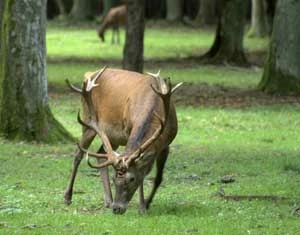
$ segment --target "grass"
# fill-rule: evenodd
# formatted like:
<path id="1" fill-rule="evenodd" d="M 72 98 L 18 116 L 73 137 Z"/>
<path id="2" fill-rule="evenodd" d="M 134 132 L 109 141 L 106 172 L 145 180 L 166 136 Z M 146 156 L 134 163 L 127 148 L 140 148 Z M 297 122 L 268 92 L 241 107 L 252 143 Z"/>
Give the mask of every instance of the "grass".
<path id="1" fill-rule="evenodd" d="M 105 35 L 106 39 L 106 43 L 101 43 L 96 32 L 97 27 L 93 24 L 84 28 L 72 27 L 58 27 L 56 24 L 50 23 L 47 32 L 47 45 L 48 57 L 56 60 L 69 58 L 82 60 L 83 59 L 119 59 L 122 57 L 123 49 L 123 44 L 125 41 L 125 30 L 120 30 L 121 41 L 120 45 L 110 43 L 111 36 L 111 32 L 109 29 Z M 195 55 L 197 56 L 202 54 L 207 51 L 212 44 L 214 37 L 215 29 L 205 30 L 185 27 L 177 24 L 162 28 L 158 27 L 146 27 L 145 33 L 144 54 L 146 60 L 155 59 L 182 58 Z M 245 51 L 260 51 L 265 49 L 267 45 L 267 40 L 265 39 L 245 38 Z"/>
<path id="2" fill-rule="evenodd" d="M 300 105 L 287 105 L 257 106 L 240 109 L 208 107 L 191 108 L 181 106 L 177 108 L 179 127 L 179 134 L 171 146 L 171 152 L 165 170 L 164 181 L 148 213 L 144 217 L 138 214 L 137 196 L 134 197 L 125 216 L 116 216 L 108 209 L 103 208 L 102 188 L 98 178 L 93 176 L 96 172 L 83 161 L 80 166 L 74 190 L 73 204 L 67 207 L 63 203 L 63 193 L 69 177 L 75 143 L 52 145 L 20 142 L 16 143 L 1 139 L 0 172 L 0 234 L 171 234 L 239 234 L 300 234 L 299 215 L 293 210 L 300 206 L 300 167 L 299 148 Z M 64 79 L 69 77 L 72 82 L 79 83 L 85 71 L 97 69 L 99 65 L 94 61 L 83 60 L 83 63 L 67 62 L 48 64 L 48 76 L 51 89 L 50 106 L 56 117 L 75 137 L 80 138 L 80 127 L 75 120 L 79 105 L 79 97 L 65 90 Z M 204 82 L 239 87 L 255 87 L 261 76 L 261 70 L 235 70 L 223 67 L 205 66 L 176 66 L 168 63 L 162 69 L 162 75 L 171 76 L 173 81 L 182 81 L 194 83 Z M 50 24 L 48 38 L 49 56 L 54 58 L 98 56 L 95 51 L 81 41 L 93 35 L 93 30 L 84 29 L 60 28 Z M 226 200 L 216 195 L 223 190 L 225 195 L 256 196 L 274 196 L 279 200 Z M 164 39 L 167 30 L 174 32 L 174 40 L 180 41 L 181 34 L 172 29 L 163 30 L 153 27 L 148 33 Z M 196 51 L 198 45 L 194 47 L 193 40 L 201 36 L 201 31 L 191 35 L 182 46 L 188 48 L 189 39 Z M 179 48 L 174 48 L 174 52 L 163 52 L 158 57 L 171 57 L 175 54 L 181 53 Z M 235 181 L 229 184 L 224 184 L 219 181 L 224 176 L 234 177 Z M 104 57 L 119 58 L 115 50 L 105 51 Z M 67 38 L 74 43 L 66 43 L 59 54 L 59 41 Z M 158 51 L 158 42 L 150 37 L 148 42 Z M 150 189 L 151 177 L 146 180 L 147 189 Z M 154 64 L 145 69 L 157 70 Z M 78 36 L 86 31 L 82 38 Z"/>

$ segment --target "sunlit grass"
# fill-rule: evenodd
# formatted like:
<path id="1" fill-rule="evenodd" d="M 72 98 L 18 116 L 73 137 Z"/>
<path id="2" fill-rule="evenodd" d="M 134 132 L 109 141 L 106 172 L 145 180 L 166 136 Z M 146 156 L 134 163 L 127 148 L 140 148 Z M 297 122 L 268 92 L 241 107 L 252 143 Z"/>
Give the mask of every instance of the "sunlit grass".
<path id="1" fill-rule="evenodd" d="M 102 43 L 99 39 L 96 32 L 97 26 L 93 25 L 79 30 L 75 27 L 58 27 L 54 24 L 49 23 L 47 31 L 47 49 L 49 58 L 68 58 L 73 57 L 82 59 L 121 59 L 123 54 L 123 44 L 125 41 L 125 31 L 123 28 L 120 33 L 121 39 L 121 44 L 111 44 L 111 30 L 108 30 L 106 34 L 106 42 Z M 191 28 L 179 24 L 160 27 L 145 27 L 144 55 L 146 60 L 151 59 L 182 58 L 189 56 L 197 56 L 201 55 L 208 50 L 212 44 L 215 32 L 214 29 L 207 30 Z M 245 51 L 251 51 L 264 50 L 267 45 L 267 39 L 245 38 Z"/>
<path id="2" fill-rule="evenodd" d="M 76 234 L 93 234 L 97 233 L 112 234 L 238 234 L 295 234 L 299 232 L 298 218 L 292 215 L 293 210 L 300 202 L 300 190 L 298 186 L 300 178 L 299 139 L 300 106 L 279 106 L 259 107 L 244 109 L 190 108 L 178 107 L 179 133 L 171 148 L 171 153 L 166 166 L 164 181 L 147 215 L 143 216 L 138 215 L 137 195 L 132 201 L 126 214 L 122 216 L 114 216 L 110 210 L 103 207 L 102 190 L 98 177 L 91 176 L 96 173 L 83 161 L 80 167 L 74 190 L 73 204 L 67 207 L 63 203 L 63 191 L 66 186 L 71 166 L 74 144 L 57 145 L 53 146 L 22 143 L 11 143 L 1 139 L 0 196 L 0 232 L 4 234 Z M 56 116 L 76 137 L 80 136 L 80 127 L 76 122 L 76 111 L 80 101 L 74 95 L 64 94 L 52 98 L 51 107 Z M 281 201 L 255 200 L 227 201 L 216 196 L 221 186 L 227 195 L 268 195 L 287 198 Z M 220 184 L 220 178 L 225 175 L 234 176 L 235 182 L 230 184 Z M 146 186 L 150 188 L 150 181 L 146 180 Z"/>
<path id="3" fill-rule="evenodd" d="M 256 106 L 242 109 L 205 107 L 177 107 L 179 130 L 177 137 L 171 146 L 171 152 L 165 168 L 164 181 L 158 192 L 148 213 L 144 216 L 138 215 L 138 197 L 134 197 L 125 215 L 117 216 L 103 206 L 102 188 L 95 170 L 88 167 L 84 160 L 80 166 L 74 189 L 73 204 L 68 206 L 63 205 L 63 193 L 68 180 L 75 148 L 75 143 L 52 145 L 20 142 L 16 143 L 0 139 L 1 150 L 0 163 L 0 234 L 101 234 L 105 235 L 138 234 L 201 234 L 205 235 L 284 234 L 300 234 L 299 214 L 292 213 L 294 209 L 300 206 L 300 167 L 299 148 L 300 105 L 290 105 Z M 64 79 L 69 78 L 74 84 L 80 84 L 86 71 L 93 71 L 107 64 L 98 63 L 96 58 L 115 59 L 108 67 L 119 67 L 122 51 L 122 45 L 100 44 L 94 29 L 81 28 L 59 27 L 50 24 L 48 31 L 48 55 L 55 63 L 48 63 L 48 77 L 50 88 L 50 103 L 52 111 L 57 119 L 78 139 L 81 134 L 81 128 L 75 119 L 80 105 L 80 97 L 66 90 Z M 162 69 L 161 74 L 165 77 L 170 76 L 173 82 L 183 81 L 196 84 L 202 82 L 244 88 L 254 88 L 261 77 L 261 69 L 242 69 L 191 64 L 146 64 L 145 72 Z M 152 27 L 146 30 L 146 57 L 150 59 L 167 58 L 180 58 L 204 51 L 209 47 L 213 38 L 213 32 L 186 28 L 181 26 L 180 31 L 172 27 L 162 29 Z M 220 191 L 226 195 L 259 196 L 273 196 L 279 200 L 226 200 L 217 196 Z M 265 45 L 265 40 L 245 40 L 250 50 L 261 50 Z M 235 182 L 228 184 L 221 184 L 220 177 L 229 175 L 234 178 Z M 149 192 L 151 178 L 147 178 L 145 182 Z M 69 63 L 59 61 L 66 58 L 70 59 Z"/>

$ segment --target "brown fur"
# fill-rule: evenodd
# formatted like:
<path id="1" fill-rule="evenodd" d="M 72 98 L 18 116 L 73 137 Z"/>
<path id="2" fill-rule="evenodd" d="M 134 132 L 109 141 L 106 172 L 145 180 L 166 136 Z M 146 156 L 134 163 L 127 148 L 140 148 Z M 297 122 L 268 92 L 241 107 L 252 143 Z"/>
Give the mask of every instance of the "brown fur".
<path id="1" fill-rule="evenodd" d="M 113 69 L 105 69 L 96 82 L 97 85 L 90 91 L 91 100 L 83 99 L 84 122 L 91 122 L 92 119 L 97 121 L 96 125 L 105 133 L 108 138 L 112 148 L 116 150 L 120 146 L 125 146 L 125 150 L 118 159 L 125 159 L 119 163 L 122 165 L 113 165 L 115 169 L 115 176 L 116 196 L 114 202 L 112 200 L 110 186 L 108 180 L 107 169 L 101 166 L 101 170 L 105 194 L 105 198 L 106 206 L 111 207 L 112 205 L 114 213 L 124 213 L 126 209 L 127 205 L 137 188 L 140 187 L 140 209 L 142 213 L 148 208 L 162 179 L 163 169 L 168 153 L 168 147 L 175 137 L 177 133 L 177 121 L 175 107 L 169 95 L 167 100 L 170 105 L 166 105 L 165 99 L 157 93 L 161 85 L 155 77 L 125 70 Z M 147 200 L 144 200 L 142 187 L 144 178 L 150 171 L 155 161 L 157 161 L 157 175 L 153 189 Z M 65 202 L 70 204 L 72 196 L 72 189 L 78 166 L 82 158 L 82 151 L 77 151 L 73 166 L 71 178 L 65 194 Z M 127 165 L 122 163 L 130 159 L 133 153 L 140 149 L 142 145 L 150 139 L 160 128 L 163 128 L 155 140 L 141 153 L 142 157 L 139 157 Z M 87 149 L 96 135 L 96 131 L 84 126 L 80 146 Z M 86 74 L 84 84 L 91 78 L 95 77 L 98 71 Z M 92 106 L 95 114 L 92 118 L 88 106 Z M 134 178 L 135 182 L 129 182 L 130 178 Z"/>
<path id="2" fill-rule="evenodd" d="M 98 31 L 98 35 L 102 42 L 105 42 L 105 31 L 109 28 L 111 27 L 113 31 L 112 32 L 112 43 L 115 43 L 115 34 L 117 34 L 117 43 L 121 42 L 120 41 L 119 36 L 119 28 L 120 26 L 124 26 L 126 25 L 127 17 L 127 7 L 126 5 L 122 5 L 117 7 L 111 8 L 104 18 L 100 27 Z"/>

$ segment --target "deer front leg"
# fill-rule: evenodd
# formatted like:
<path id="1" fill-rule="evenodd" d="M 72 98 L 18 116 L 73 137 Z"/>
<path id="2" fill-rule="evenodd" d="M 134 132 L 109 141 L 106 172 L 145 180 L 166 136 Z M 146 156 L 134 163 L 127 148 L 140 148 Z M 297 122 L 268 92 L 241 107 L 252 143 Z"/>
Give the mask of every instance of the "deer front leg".
<path id="1" fill-rule="evenodd" d="M 143 182 L 139 188 L 139 210 L 140 214 L 145 214 L 147 209 L 146 206 L 146 202 L 144 196 Z"/>
<path id="2" fill-rule="evenodd" d="M 74 183 L 78 168 L 83 157 L 83 154 L 79 148 L 77 148 L 73 163 L 71 174 L 67 187 L 64 194 L 64 200 L 65 204 L 70 205 L 72 200 L 73 190 Z M 82 139 L 81 137 L 80 145 L 84 148 L 88 148 L 93 140 L 96 134 L 93 130 L 88 129 L 84 129 L 83 132 Z"/>
<path id="3" fill-rule="evenodd" d="M 102 182 L 104 190 L 104 197 L 105 207 L 107 208 L 111 208 L 113 202 L 111 189 L 109 177 L 108 172 L 108 168 L 106 167 L 100 169 L 100 175 Z M 105 151 L 103 145 L 102 145 L 98 151 L 98 153 L 105 153 Z M 98 159 L 98 162 L 101 163 L 103 162 L 103 159 Z"/>

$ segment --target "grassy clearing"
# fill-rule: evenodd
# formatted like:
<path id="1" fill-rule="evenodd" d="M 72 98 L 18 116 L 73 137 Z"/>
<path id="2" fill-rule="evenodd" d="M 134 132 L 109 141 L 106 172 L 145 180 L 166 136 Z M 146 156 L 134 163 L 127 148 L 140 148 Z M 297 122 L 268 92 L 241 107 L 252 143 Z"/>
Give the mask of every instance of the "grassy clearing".
<path id="1" fill-rule="evenodd" d="M 73 144 L 51 146 L 47 145 L 34 145 L 23 143 L 11 143 L 1 140 L 0 231 L 4 234 L 54 234 L 61 233 L 76 234 L 121 234 L 155 234 L 296 234 L 300 231 L 299 218 L 292 215 L 293 208 L 300 204 L 300 190 L 298 186 L 300 181 L 299 134 L 300 106 L 275 106 L 273 107 L 259 107 L 242 110 L 234 109 L 198 109 L 179 107 L 178 112 L 180 130 L 178 136 L 172 146 L 170 157 L 165 170 L 165 179 L 148 214 L 144 216 L 138 215 L 137 197 L 132 201 L 125 216 L 113 216 L 110 210 L 103 208 L 102 191 L 98 178 L 90 175 L 97 173 L 82 162 L 76 183 L 73 203 L 70 207 L 63 205 L 63 190 L 66 185 L 72 160 L 70 156 L 74 149 Z M 80 136 L 80 128 L 75 119 L 76 100 L 73 95 L 61 95 L 58 102 L 52 103 L 52 109 L 60 121 L 76 136 Z M 255 200 L 227 201 L 215 196 L 222 186 L 227 195 L 269 195 L 288 198 L 279 201 Z M 233 184 L 220 184 L 220 178 L 225 175 L 231 175 L 236 179 Z M 151 179 L 146 180 L 149 189 Z"/>
<path id="2" fill-rule="evenodd" d="M 120 34 L 121 38 L 121 45 L 112 44 L 110 43 L 111 35 L 111 30 L 108 30 L 105 36 L 106 38 L 106 43 L 101 43 L 96 32 L 97 26 L 93 25 L 78 30 L 78 27 L 57 27 L 57 25 L 51 23 L 48 25 L 47 36 L 47 45 L 48 57 L 54 59 L 78 58 L 83 59 L 119 59 L 122 57 L 123 49 L 123 44 L 125 40 L 125 31 L 121 30 Z M 161 28 L 155 27 L 147 27 L 145 33 L 144 55 L 146 60 L 153 59 L 183 58 L 189 56 L 200 55 L 207 51 L 214 39 L 214 30 L 205 30 L 185 27 L 181 25 L 169 25 L 171 26 Z M 267 39 L 255 39 L 245 38 L 245 47 L 246 51 L 256 51 L 265 50 L 267 43 Z"/>
<path id="3" fill-rule="evenodd" d="M 164 181 L 147 215 L 143 216 L 138 215 L 137 195 L 133 200 L 124 216 L 114 216 L 110 210 L 103 208 L 102 189 L 98 177 L 94 176 L 96 172 L 83 161 L 80 167 L 74 190 L 73 204 L 67 207 L 63 203 L 63 191 L 68 181 L 75 144 L 44 145 L 25 143 L 13 143 L 0 139 L 1 148 L 0 163 L 0 234 L 161 234 L 276 234 L 300 234 L 299 215 L 292 211 L 300 205 L 300 167 L 299 148 L 300 105 L 274 105 L 272 106 L 257 106 L 243 109 L 202 107 L 196 109 L 191 107 L 178 107 L 179 133 L 171 148 L 171 153 L 166 167 Z M 49 83 L 51 87 L 51 108 L 58 120 L 76 137 L 80 138 L 80 127 L 75 120 L 79 105 L 79 97 L 65 90 L 64 79 L 69 78 L 72 82 L 79 83 L 84 72 L 103 66 L 93 62 L 77 63 L 63 63 L 48 64 Z M 179 67 L 171 65 L 163 68 L 163 75 L 172 77 L 173 82 L 184 81 L 193 83 L 204 82 L 239 87 L 255 87 L 261 76 L 261 70 L 235 70 L 210 66 L 195 66 Z M 93 30 L 87 29 L 78 30 L 67 28 L 62 30 L 52 25 L 48 33 L 49 56 L 61 57 L 77 56 L 81 57 L 97 56 L 94 47 L 89 48 L 83 41 L 94 34 Z M 225 200 L 215 194 L 224 190 L 225 195 L 258 196 L 277 196 L 279 200 Z M 153 28 L 148 31 L 157 34 L 155 38 L 164 38 L 166 31 Z M 234 177 L 235 182 L 223 185 L 219 180 L 224 176 Z M 79 40 L 78 44 L 66 43 L 64 36 L 70 33 L 72 34 L 68 40 L 75 42 Z M 115 50 L 107 52 L 104 57 L 118 56 Z M 146 184 L 149 190 L 151 182 L 151 177 L 147 177 Z M 153 39 L 148 39 L 155 49 L 157 42 Z M 198 33 L 194 34 L 186 40 L 198 37 Z M 170 52 L 169 57 L 181 52 Z M 174 38 L 181 37 L 174 31 Z M 56 42 L 63 41 L 63 47 Z M 152 64 L 148 70 L 155 68 Z"/>
<path id="4" fill-rule="evenodd" d="M 157 68 L 153 68 L 153 66 L 146 66 L 145 71 L 154 72 L 156 73 L 160 68 L 161 72 L 161 75 L 165 77 L 170 77 L 173 84 L 181 82 L 197 84 L 202 83 L 206 83 L 212 85 L 216 85 L 216 84 L 225 86 L 241 88 L 255 88 L 261 79 L 262 70 L 258 68 L 254 69 L 253 68 L 245 69 L 238 69 L 206 65 L 197 65 L 189 66 L 186 68 L 179 68 L 171 64 L 168 66 L 157 66 Z M 66 89 L 65 80 L 67 78 L 73 83 L 80 85 L 82 81 L 85 72 L 97 70 L 108 64 L 86 63 L 71 63 L 61 62 L 63 63 L 48 64 L 48 77 L 50 85 L 56 88 Z M 118 65 L 112 65 L 111 67 L 122 68 Z"/>

